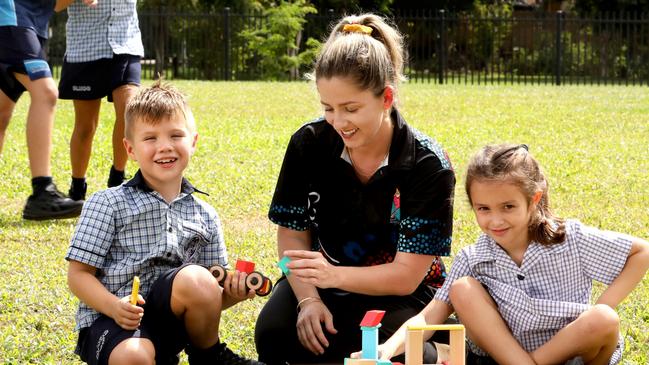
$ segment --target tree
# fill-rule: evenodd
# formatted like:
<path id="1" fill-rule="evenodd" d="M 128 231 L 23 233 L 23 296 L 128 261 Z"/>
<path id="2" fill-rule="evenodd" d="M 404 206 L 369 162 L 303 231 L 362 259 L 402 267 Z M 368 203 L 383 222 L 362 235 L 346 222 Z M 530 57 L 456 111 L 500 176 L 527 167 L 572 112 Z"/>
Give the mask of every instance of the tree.
<path id="1" fill-rule="evenodd" d="M 247 55 L 247 62 L 257 62 L 261 69 L 263 79 L 278 80 L 289 78 L 294 79 L 299 77 L 300 67 L 313 62 L 319 42 L 311 38 L 306 41 L 304 50 L 300 51 L 302 44 L 302 30 L 307 14 L 317 13 L 316 9 L 305 0 L 288 1 L 282 0 L 275 6 L 268 8 L 263 11 L 266 21 L 259 27 L 242 31 L 240 35 L 248 44 L 248 48 L 254 51 Z"/>

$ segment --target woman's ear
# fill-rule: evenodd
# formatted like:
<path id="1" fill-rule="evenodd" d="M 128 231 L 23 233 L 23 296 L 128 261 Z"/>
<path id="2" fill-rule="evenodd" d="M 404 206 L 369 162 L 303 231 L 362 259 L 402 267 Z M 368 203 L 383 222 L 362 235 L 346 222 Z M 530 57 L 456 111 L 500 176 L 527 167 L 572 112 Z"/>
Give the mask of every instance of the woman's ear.
<path id="1" fill-rule="evenodd" d="M 386 110 L 390 109 L 393 106 L 394 102 L 394 87 L 390 85 L 387 85 L 384 90 L 383 94 L 383 98 L 384 108 Z"/>

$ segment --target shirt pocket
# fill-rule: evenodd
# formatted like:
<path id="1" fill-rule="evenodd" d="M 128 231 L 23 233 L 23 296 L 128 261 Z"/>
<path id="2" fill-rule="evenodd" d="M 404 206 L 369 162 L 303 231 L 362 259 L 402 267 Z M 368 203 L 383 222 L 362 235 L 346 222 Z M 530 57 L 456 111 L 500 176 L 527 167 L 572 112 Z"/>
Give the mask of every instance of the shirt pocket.
<path id="1" fill-rule="evenodd" d="M 189 222 L 183 222 L 182 227 L 182 237 L 178 249 L 178 253 L 180 258 L 183 263 L 198 263 L 201 253 L 211 240 L 211 237 L 206 227 L 199 223 Z"/>

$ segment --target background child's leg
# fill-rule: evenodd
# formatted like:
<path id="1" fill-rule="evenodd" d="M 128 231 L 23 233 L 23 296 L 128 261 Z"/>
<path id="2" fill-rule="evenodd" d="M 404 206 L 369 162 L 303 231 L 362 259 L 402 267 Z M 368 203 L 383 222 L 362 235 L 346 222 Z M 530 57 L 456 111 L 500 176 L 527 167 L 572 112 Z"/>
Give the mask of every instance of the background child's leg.
<path id="1" fill-rule="evenodd" d="M 537 364 L 549 364 L 562 362 L 578 356 L 582 357 L 586 364 L 608 364 L 617 346 L 619 331 L 619 318 L 616 311 L 606 305 L 596 305 L 583 313 L 574 321 L 557 333 L 552 339 L 531 354 Z"/>
<path id="2" fill-rule="evenodd" d="M 4 93 L 5 92 L 0 91 L 0 154 L 2 151 L 7 128 L 9 124 L 16 103 Z"/>
<path id="3" fill-rule="evenodd" d="M 111 365 L 149 365 L 155 363 L 155 349 L 153 344 L 150 340 L 143 338 L 129 338 L 119 343 L 110 354 L 108 364 Z"/>
<path id="4" fill-rule="evenodd" d="M 70 141 L 70 158 L 73 178 L 84 178 L 87 171 L 91 154 L 93 139 L 98 125 L 101 99 L 93 100 L 73 100 L 75 115 L 75 122 L 74 127 Z"/>
<path id="5" fill-rule="evenodd" d="M 28 91 L 31 97 L 31 101 L 28 113 L 27 122 L 27 143 L 30 166 L 32 177 L 45 176 L 51 176 L 50 164 L 51 150 L 51 140 L 56 102 L 58 97 L 58 90 L 52 78 L 47 77 L 31 81 L 27 75 L 15 73 L 15 76 Z"/>
<path id="6" fill-rule="evenodd" d="M 123 85 L 113 90 L 113 100 L 115 111 L 115 124 L 113 130 L 113 165 L 116 170 L 123 171 L 125 170 L 128 158 L 126 151 L 123 144 L 124 132 L 124 125 L 125 109 L 128 102 L 134 97 L 138 90 L 138 86 L 127 84 L 128 85 Z"/>
<path id="7" fill-rule="evenodd" d="M 457 280 L 451 285 L 450 294 L 451 303 L 461 322 L 465 325 L 468 337 L 481 348 L 486 351 L 498 364 L 513 364 L 520 365 L 527 364 L 534 365 L 533 361 L 529 354 L 524 350 L 513 336 L 500 314 L 495 303 L 481 283 L 471 277 L 464 277 Z"/>
<path id="8" fill-rule="evenodd" d="M 182 318 L 192 345 L 198 348 L 208 348 L 218 342 L 219 338 L 218 331 L 222 305 L 222 290 L 215 279 L 206 268 L 196 265 L 189 265 L 180 270 L 174 279 L 171 297 L 171 308 L 177 318 Z"/>

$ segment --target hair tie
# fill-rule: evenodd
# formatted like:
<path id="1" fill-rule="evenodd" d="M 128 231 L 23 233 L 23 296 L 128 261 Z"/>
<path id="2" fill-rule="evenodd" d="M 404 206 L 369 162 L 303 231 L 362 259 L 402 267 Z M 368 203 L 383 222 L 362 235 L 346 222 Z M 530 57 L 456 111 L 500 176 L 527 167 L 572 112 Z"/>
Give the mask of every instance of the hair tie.
<path id="1" fill-rule="evenodd" d="M 345 24 L 343 27 L 343 32 L 352 33 L 361 33 L 369 35 L 371 35 L 373 29 L 370 27 L 359 24 L 353 23 L 355 24 Z"/>

